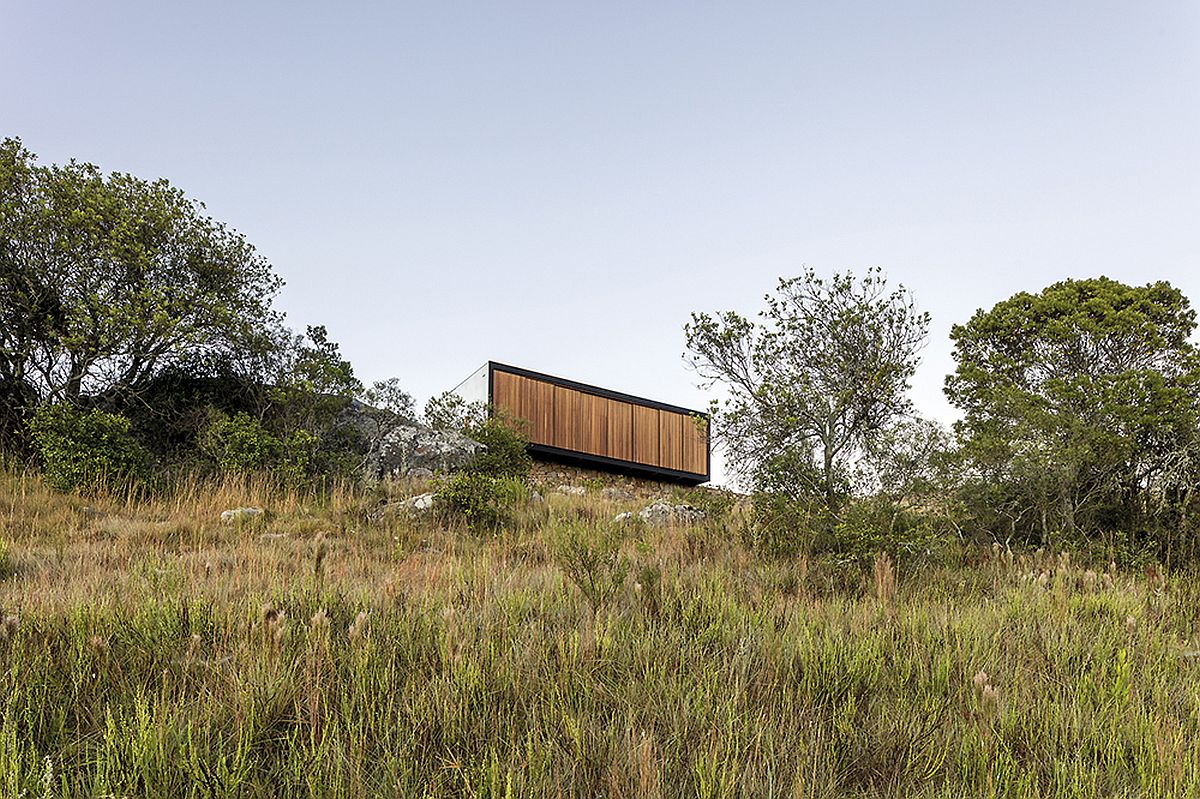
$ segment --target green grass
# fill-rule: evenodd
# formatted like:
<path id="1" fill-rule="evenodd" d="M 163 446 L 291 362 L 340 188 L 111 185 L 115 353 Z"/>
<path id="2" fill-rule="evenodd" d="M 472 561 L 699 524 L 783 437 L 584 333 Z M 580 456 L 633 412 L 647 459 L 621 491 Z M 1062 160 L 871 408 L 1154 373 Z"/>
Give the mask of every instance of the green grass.
<path id="1" fill-rule="evenodd" d="M 373 522 L 367 498 L 345 491 L 322 501 L 272 494 L 262 485 L 192 486 L 171 498 L 91 500 L 53 494 L 31 477 L 0 475 L 0 524 L 10 569 L 0 587 L 0 666 L 0 796 L 374 796 L 455 797 L 1194 796 L 1200 794 L 1200 658 L 1194 658 L 1200 594 L 1193 575 L 1135 575 L 1029 554 L 1013 561 L 983 550 L 976 566 L 878 563 L 861 568 L 824 561 L 762 559 L 740 547 L 738 536 L 723 528 L 634 529 L 621 546 L 625 578 L 600 604 L 587 600 L 559 565 L 554 532 L 626 509 L 590 498 L 556 497 L 523 515 L 519 529 L 493 540 L 402 518 Z M 220 508 L 262 502 L 272 512 L 265 524 L 240 530 L 218 524 Z"/>

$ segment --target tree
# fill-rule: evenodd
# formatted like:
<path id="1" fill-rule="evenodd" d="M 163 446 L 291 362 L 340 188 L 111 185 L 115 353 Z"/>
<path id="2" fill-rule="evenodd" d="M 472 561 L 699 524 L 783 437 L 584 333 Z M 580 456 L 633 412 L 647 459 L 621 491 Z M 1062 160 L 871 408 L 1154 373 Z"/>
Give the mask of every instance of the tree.
<path id="1" fill-rule="evenodd" d="M 814 476 L 828 512 L 836 515 L 848 464 L 891 421 L 906 414 L 911 407 L 906 393 L 928 330 L 929 314 L 918 312 L 904 287 L 889 291 L 881 271 L 872 268 L 861 280 L 850 273 L 836 274 L 828 282 L 809 270 L 799 277 L 780 280 L 775 295 L 768 295 L 758 324 L 730 311 L 716 317 L 697 312 L 685 329 L 692 365 L 710 387 L 719 383 L 729 392 L 725 406 L 714 408 L 718 441 L 725 447 L 735 473 L 753 480 L 778 464 L 813 463 L 813 470 L 787 468 L 790 474 Z"/>
<path id="2" fill-rule="evenodd" d="M 480 425 L 488 414 L 487 406 L 480 402 L 470 402 L 452 391 L 446 391 L 429 399 L 424 407 L 424 419 L 433 430 L 462 432 L 469 427 Z"/>
<path id="3" fill-rule="evenodd" d="M 1048 540 L 1057 529 L 1072 537 L 1078 530 L 1129 529 L 1151 521 L 1163 478 L 1178 474 L 1181 453 L 1192 452 L 1196 437 L 1197 409 L 1196 391 L 1200 370 L 1196 349 L 1188 340 L 1195 327 L 1195 314 L 1183 294 L 1165 281 L 1135 287 L 1103 277 L 1055 283 L 1038 294 L 1020 293 L 952 328 L 956 371 L 946 379 L 946 395 L 964 414 L 956 429 L 978 478 L 1021 500 L 1009 512 L 1010 524 Z"/>
<path id="4" fill-rule="evenodd" d="M 273 389 L 269 393 L 275 414 L 287 435 L 298 429 L 319 430 L 327 428 L 335 418 L 364 388 L 355 376 L 350 362 L 342 357 L 338 344 L 330 339 L 325 326 L 308 326 L 304 336 L 296 335 L 276 350 L 277 356 L 263 379 L 269 380 Z"/>
<path id="5" fill-rule="evenodd" d="M 282 282 L 243 236 L 204 214 L 204 206 L 163 180 L 147 181 L 124 173 L 103 174 L 96 166 L 72 161 L 66 165 L 39 166 L 17 138 L 0 141 L 0 400 L 6 428 L 11 430 L 35 403 L 50 402 L 78 405 L 90 396 L 129 402 L 164 370 L 181 365 L 236 359 L 260 347 L 280 321 L 269 305 Z"/>
<path id="6" fill-rule="evenodd" d="M 127 418 L 95 409 L 85 412 L 68 405 L 42 405 L 31 417 L 28 424 L 35 449 L 42 463 L 46 478 L 51 485 L 65 491 L 79 488 L 89 490 L 118 486 L 127 481 L 141 482 L 150 477 L 151 457 L 130 435 L 130 423 Z"/>
<path id="7" fill-rule="evenodd" d="M 952 480 L 949 458 L 952 443 L 949 431 L 936 421 L 911 414 L 888 426 L 868 444 L 866 455 L 861 464 L 859 480 L 868 493 L 877 495 L 893 505 L 900 506 L 919 499 L 927 502 L 942 492 L 945 485 Z"/>

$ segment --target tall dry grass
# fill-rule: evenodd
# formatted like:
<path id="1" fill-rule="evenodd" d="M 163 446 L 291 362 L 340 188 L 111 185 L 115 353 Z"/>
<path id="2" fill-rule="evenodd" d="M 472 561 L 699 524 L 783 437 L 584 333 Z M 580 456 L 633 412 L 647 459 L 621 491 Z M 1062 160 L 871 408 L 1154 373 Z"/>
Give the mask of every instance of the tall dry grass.
<path id="1" fill-rule="evenodd" d="M 0 473 L 0 531 L 10 564 L 0 590 L 0 796 L 699 796 L 1193 796 L 1200 790 L 1200 591 L 1191 575 L 1131 574 L 1049 553 L 981 552 L 972 566 L 877 561 L 859 566 L 813 558 L 765 559 L 745 550 L 726 526 L 630 528 L 619 543 L 623 580 L 603 602 L 590 602 L 563 569 L 553 530 L 601 524 L 623 508 L 598 499 L 555 496 L 520 511 L 516 530 L 485 538 L 425 520 L 378 513 L 379 497 L 339 485 L 317 494 L 278 491 L 265 481 L 185 482 L 164 496 L 73 497 L 50 492 L 34 476 Z M 220 510 L 250 504 L 266 507 L 267 517 L 242 526 L 220 524 Z"/>

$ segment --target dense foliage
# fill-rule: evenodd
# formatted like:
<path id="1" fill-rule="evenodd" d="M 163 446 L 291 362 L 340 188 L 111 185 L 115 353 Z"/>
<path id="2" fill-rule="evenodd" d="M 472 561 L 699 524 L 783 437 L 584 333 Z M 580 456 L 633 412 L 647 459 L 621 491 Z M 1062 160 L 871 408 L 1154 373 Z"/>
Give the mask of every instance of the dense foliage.
<path id="1" fill-rule="evenodd" d="M 1125 531 L 1152 538 L 1177 555 L 1194 553 L 1194 533 L 1185 526 L 1193 487 L 1199 477 L 1197 425 L 1200 414 L 1200 359 L 1190 337 L 1195 328 L 1195 314 L 1181 292 L 1162 281 L 1135 288 L 1107 278 L 1058 282 L 1038 294 L 1020 293 L 952 329 L 957 369 L 947 380 L 947 395 L 964 413 L 958 429 L 962 452 L 980 492 L 982 520 L 1002 536 L 1017 535 L 1051 544 L 1057 534 L 1068 540 Z"/>
<path id="2" fill-rule="evenodd" d="M 264 333 L 279 323 L 269 305 L 281 282 L 243 236 L 203 214 L 203 206 L 163 180 L 147 181 L 125 174 L 104 175 L 96 166 L 75 162 L 41 167 L 17 139 L 6 139 L 0 143 L 0 381 L 6 385 L 1 412 L 10 435 L 33 402 L 79 404 L 86 397 L 105 397 L 115 402 L 133 399 L 167 368 L 199 368 L 251 358 L 265 349 Z"/>
<path id="3" fill-rule="evenodd" d="M 486 447 L 468 467 L 443 479 L 439 484 L 437 496 L 437 509 L 448 518 L 461 521 L 476 532 L 494 533 L 505 527 L 511 526 L 514 506 L 523 502 L 531 495 L 527 483 L 532 462 L 527 450 L 528 440 L 515 425 L 501 415 L 488 415 L 468 422 L 462 432 Z"/>
<path id="4" fill-rule="evenodd" d="M 774 295 L 767 295 L 759 324 L 730 311 L 716 317 L 703 313 L 694 314 L 685 331 L 692 364 L 709 385 L 719 383 L 730 395 L 725 407 L 717 409 L 717 425 L 730 469 L 752 480 L 791 481 L 799 491 L 811 486 L 823 495 L 828 513 L 836 516 L 852 464 L 881 429 L 905 414 L 911 405 L 906 392 L 928 329 L 928 315 L 917 311 L 904 288 L 889 291 L 882 275 L 874 270 L 859 280 L 847 272 L 825 281 L 810 270 L 797 278 L 781 280 Z"/>
<path id="5" fill-rule="evenodd" d="M 85 412 L 67 404 L 41 405 L 30 418 L 29 427 L 34 447 L 43 465 L 46 478 L 50 484 L 62 490 L 106 488 L 147 480 L 149 476 L 150 456 L 130 434 L 129 419 L 95 409 Z"/>
<path id="6" fill-rule="evenodd" d="M 80 428 L 48 445 L 45 408 L 53 405 L 57 428 L 77 417 L 114 440 L 123 436 L 138 445 L 138 462 L 206 471 L 272 469 L 292 480 L 350 472 L 362 457 L 363 441 L 341 413 L 362 387 L 322 326 L 309 327 L 305 336 L 287 330 L 271 303 L 282 281 L 242 235 L 206 215 L 203 206 L 163 180 L 149 181 L 126 174 L 105 174 L 92 164 L 43 165 L 15 138 L 0 143 L 0 450 L 37 456 L 60 485 L 79 485 L 82 472 L 134 475 L 131 458 L 101 465 L 92 461 L 112 457 L 65 449 L 69 440 L 86 440 Z"/>

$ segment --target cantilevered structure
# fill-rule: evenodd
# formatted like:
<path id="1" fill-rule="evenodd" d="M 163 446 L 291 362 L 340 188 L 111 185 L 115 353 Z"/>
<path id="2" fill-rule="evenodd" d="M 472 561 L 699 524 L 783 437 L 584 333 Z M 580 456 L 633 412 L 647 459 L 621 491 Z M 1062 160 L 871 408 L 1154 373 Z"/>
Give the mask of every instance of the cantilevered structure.
<path id="1" fill-rule="evenodd" d="M 693 485 L 709 481 L 711 472 L 710 419 L 705 413 L 517 367 L 490 361 L 454 390 L 469 401 L 486 402 L 494 411 L 522 421 L 530 442 L 529 453 L 537 459 L 563 462 L 592 468 Z"/>

